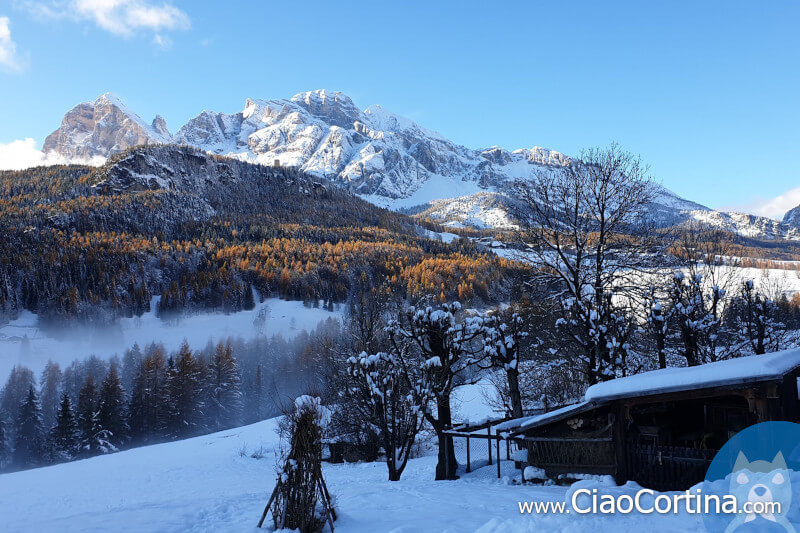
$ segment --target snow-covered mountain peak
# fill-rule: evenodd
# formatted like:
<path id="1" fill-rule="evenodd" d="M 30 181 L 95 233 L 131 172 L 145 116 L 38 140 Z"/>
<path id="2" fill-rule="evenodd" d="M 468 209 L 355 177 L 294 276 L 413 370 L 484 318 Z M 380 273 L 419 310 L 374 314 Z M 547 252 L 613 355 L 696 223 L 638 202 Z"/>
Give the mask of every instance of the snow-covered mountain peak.
<path id="1" fill-rule="evenodd" d="M 373 129 L 378 131 L 395 133 L 405 131 L 415 131 L 423 134 L 429 137 L 444 141 L 447 141 L 442 135 L 437 132 L 422 127 L 415 122 L 407 118 L 391 112 L 379 105 L 375 104 L 368 107 L 364 110 L 364 114 L 368 118 L 369 122 Z"/>
<path id="2" fill-rule="evenodd" d="M 329 124 L 352 129 L 355 122 L 364 120 L 362 111 L 355 105 L 350 97 L 338 91 L 330 91 L 322 89 L 300 93 L 293 96 L 290 101 L 302 107 L 312 115 L 323 120 Z"/>
<path id="3" fill-rule="evenodd" d="M 81 103 L 66 114 L 60 128 L 46 139 L 44 149 L 71 158 L 105 157 L 135 145 L 176 143 L 193 146 L 205 151 L 261 164 L 289 166 L 332 181 L 379 205 L 395 209 L 410 208 L 444 220 L 507 227 L 513 224 L 511 213 L 516 207 L 509 192 L 517 180 L 534 179 L 540 172 L 569 163 L 570 157 L 560 152 L 539 146 L 511 151 L 498 146 L 477 150 L 462 146 L 378 105 L 372 105 L 362 111 L 350 97 L 339 91 L 315 90 L 299 93 L 288 99 L 267 100 L 248 98 L 242 111 L 232 114 L 204 111 L 180 128 L 174 136 L 170 135 L 165 120 L 159 116 L 151 123 L 145 122 L 113 94 L 107 93 L 90 102 Z M 652 217 L 664 225 L 693 219 L 729 229 L 742 235 L 775 238 L 797 238 L 797 230 L 789 231 L 790 225 L 766 222 L 762 218 L 716 212 L 661 188 L 651 210 Z"/>
<path id="4" fill-rule="evenodd" d="M 167 125 L 166 120 L 160 115 L 156 115 L 151 125 L 152 129 L 157 133 L 167 138 L 171 138 Z"/>
<path id="5" fill-rule="evenodd" d="M 166 127 L 166 122 L 159 117 L 150 125 L 131 110 L 113 93 L 105 93 L 92 102 L 84 102 L 76 106 L 65 115 L 60 128 L 46 138 L 43 149 L 46 152 L 56 152 L 70 159 L 86 159 L 98 156 L 105 157 L 130 147 L 143 144 L 162 144 L 172 142 L 172 138 Z"/>
<path id="6" fill-rule="evenodd" d="M 115 94 L 110 92 L 106 92 L 97 97 L 94 103 L 96 105 L 103 104 L 112 105 L 117 107 L 124 112 L 133 115 L 136 113 L 131 112 L 121 99 Z M 90 101 L 85 103 L 91 103 Z"/>

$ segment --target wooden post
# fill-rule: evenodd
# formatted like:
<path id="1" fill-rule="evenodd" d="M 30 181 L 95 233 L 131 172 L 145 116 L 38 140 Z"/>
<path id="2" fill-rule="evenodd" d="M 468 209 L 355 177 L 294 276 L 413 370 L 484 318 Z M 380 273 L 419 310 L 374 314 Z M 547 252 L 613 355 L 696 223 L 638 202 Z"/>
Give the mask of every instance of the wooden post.
<path id="1" fill-rule="evenodd" d="M 793 421 L 797 421 L 798 417 L 798 385 L 796 374 L 790 374 L 784 377 L 780 393 L 782 403 L 780 420 Z"/>
<path id="2" fill-rule="evenodd" d="M 488 461 L 488 465 L 492 465 L 493 463 L 492 456 L 491 435 L 491 426 L 487 427 L 487 433 Z"/>
<path id="3" fill-rule="evenodd" d="M 320 493 L 327 517 L 327 521 L 329 522 L 331 533 L 334 533 L 334 526 L 333 522 L 335 518 L 335 513 L 333 509 L 329 494 L 322 478 L 320 477 L 318 480 Z"/>
<path id="4" fill-rule="evenodd" d="M 497 472 L 497 476 L 499 480 L 501 477 L 501 471 L 500 448 L 500 436 L 498 433 L 496 440 L 496 444 Z"/>
<path id="5" fill-rule="evenodd" d="M 261 528 L 266 517 L 268 513 L 270 507 L 278 491 L 280 486 L 280 481 L 274 489 L 258 523 L 258 528 Z"/>
<path id="6" fill-rule="evenodd" d="M 468 434 L 466 437 L 466 472 L 469 473 L 471 472 L 471 467 L 470 446 L 470 438 Z"/>
<path id="7" fill-rule="evenodd" d="M 612 441 L 614 449 L 616 466 L 615 481 L 618 485 L 622 485 L 628 481 L 630 473 L 628 466 L 627 439 L 626 430 L 628 411 L 629 407 L 618 401 L 612 410 L 614 418 L 612 426 Z"/>

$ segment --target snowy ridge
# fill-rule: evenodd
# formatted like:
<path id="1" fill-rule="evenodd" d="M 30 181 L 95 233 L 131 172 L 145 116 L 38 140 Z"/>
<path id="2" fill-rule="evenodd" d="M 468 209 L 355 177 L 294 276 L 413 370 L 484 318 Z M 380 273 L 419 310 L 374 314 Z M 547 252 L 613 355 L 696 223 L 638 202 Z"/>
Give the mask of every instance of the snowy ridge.
<path id="1" fill-rule="evenodd" d="M 375 104 L 362 111 L 347 95 L 337 91 L 317 90 L 299 93 L 288 99 L 261 100 L 248 98 L 241 112 L 229 114 L 205 110 L 171 135 L 160 116 L 149 125 L 112 94 L 104 94 L 92 102 L 81 103 L 66 114 L 60 128 L 47 137 L 43 149 L 70 158 L 106 157 L 137 144 L 170 143 L 190 145 L 211 153 L 261 164 L 294 167 L 321 178 L 328 179 L 380 206 L 395 209 L 412 209 L 448 224 L 503 229 L 515 228 L 513 205 L 508 193 L 510 185 L 518 180 L 534 179 L 542 171 L 569 163 L 569 156 L 540 146 L 510 151 L 496 146 L 479 150 L 467 148 Z M 669 226 L 694 220 L 747 237 L 800 240 L 797 221 L 788 215 L 784 223 L 752 215 L 720 212 L 682 198 L 661 186 L 649 212 L 658 225 Z"/>

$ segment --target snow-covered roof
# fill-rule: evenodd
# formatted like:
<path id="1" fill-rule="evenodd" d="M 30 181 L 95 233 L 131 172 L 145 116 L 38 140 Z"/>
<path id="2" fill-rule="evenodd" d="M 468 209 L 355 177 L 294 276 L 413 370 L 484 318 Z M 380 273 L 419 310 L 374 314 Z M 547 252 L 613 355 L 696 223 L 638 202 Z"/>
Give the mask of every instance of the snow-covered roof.
<path id="1" fill-rule="evenodd" d="M 510 420 L 502 423 L 495 426 L 497 433 L 509 432 L 516 433 L 538 426 L 574 415 L 591 409 L 597 406 L 597 402 L 587 401 L 582 402 L 570 405 L 548 412 L 536 415 Z"/>
<path id="2" fill-rule="evenodd" d="M 625 397 L 631 397 L 732 385 L 755 381 L 765 381 L 779 379 L 800 366 L 800 348 L 775 353 L 749 356 L 692 367 L 669 368 L 657 370 L 601 383 L 589 387 L 585 395 L 587 401 L 600 402 Z"/>
<path id="3" fill-rule="evenodd" d="M 581 402 L 544 413 L 507 421 L 495 426 L 498 432 L 516 434 L 535 427 L 565 419 L 606 404 L 612 400 L 628 397 L 638 397 L 673 392 L 735 385 L 749 382 L 778 380 L 787 374 L 800 367 L 800 348 L 775 353 L 749 356 L 691 367 L 670 368 L 652 371 L 628 377 L 616 379 L 590 386 Z"/>

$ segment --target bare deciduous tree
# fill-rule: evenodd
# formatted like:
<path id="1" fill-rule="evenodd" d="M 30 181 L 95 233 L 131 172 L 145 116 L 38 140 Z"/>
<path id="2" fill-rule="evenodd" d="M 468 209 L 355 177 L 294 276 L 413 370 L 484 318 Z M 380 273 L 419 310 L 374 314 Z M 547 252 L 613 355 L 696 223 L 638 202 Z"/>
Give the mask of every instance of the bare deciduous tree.
<path id="1" fill-rule="evenodd" d="M 632 307 L 641 289 L 636 274 L 651 264 L 659 246 L 648 212 L 657 190 L 641 160 L 614 144 L 607 148 L 586 150 L 563 166 L 547 168 L 534 180 L 517 183 L 518 196 L 527 208 L 521 238 L 533 256 L 535 269 L 531 282 L 550 286 L 552 296 L 558 302 L 561 318 L 559 324 L 567 339 L 575 345 L 582 362 L 582 369 L 589 385 L 624 373 L 629 345 L 626 336 L 631 333 Z"/>

